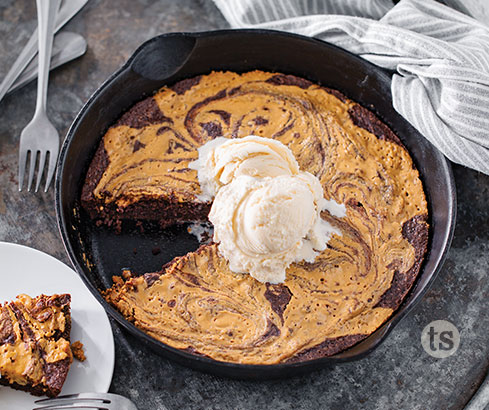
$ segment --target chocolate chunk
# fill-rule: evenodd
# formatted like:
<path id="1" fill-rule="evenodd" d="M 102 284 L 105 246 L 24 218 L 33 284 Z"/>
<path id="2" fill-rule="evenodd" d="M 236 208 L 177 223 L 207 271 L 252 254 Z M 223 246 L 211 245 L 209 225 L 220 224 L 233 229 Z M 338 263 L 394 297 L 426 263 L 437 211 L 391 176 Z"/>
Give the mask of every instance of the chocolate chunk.
<path id="1" fill-rule="evenodd" d="M 55 297 L 48 297 L 42 298 L 40 299 L 44 299 L 46 303 L 46 306 L 57 306 L 55 307 L 61 306 L 61 307 L 69 305 L 71 301 L 71 295 L 67 294 L 61 294 L 63 295 L 58 295 Z"/>
<path id="2" fill-rule="evenodd" d="M 35 315 L 35 319 L 42 323 L 48 320 L 52 317 L 52 312 L 50 311 L 46 311 L 42 313 L 36 316 Z"/>

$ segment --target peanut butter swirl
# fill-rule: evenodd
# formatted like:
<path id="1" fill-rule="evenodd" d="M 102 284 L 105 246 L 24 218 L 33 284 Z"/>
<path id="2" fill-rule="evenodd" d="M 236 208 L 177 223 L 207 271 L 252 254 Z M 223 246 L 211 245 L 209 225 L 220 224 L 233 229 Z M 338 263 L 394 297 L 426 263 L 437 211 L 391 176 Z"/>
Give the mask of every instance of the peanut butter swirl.
<path id="1" fill-rule="evenodd" d="M 370 112 L 336 92 L 293 76 L 254 71 L 243 74 L 215 72 L 171 88 L 164 87 L 150 100 L 146 100 L 147 114 L 141 111 L 142 106 L 127 114 L 104 137 L 103 142 L 108 164 L 93 191 L 94 197 L 122 208 L 145 198 L 166 198 L 174 203 L 198 203 L 201 192 L 195 171 L 188 169 L 189 162 L 197 158 L 197 148 L 210 139 L 217 137 L 238 138 L 252 134 L 278 139 L 292 150 L 301 168 L 317 176 L 323 186 L 325 198 L 344 204 L 348 210 L 345 218 L 337 218 L 325 211 L 321 216 L 343 233 L 333 236 L 326 249 L 311 263 L 292 264 L 288 269 L 286 282 L 281 285 L 261 284 L 248 275 L 232 273 L 213 245 L 208 245 L 175 260 L 161 272 L 123 281 L 119 278 L 104 296 L 126 317 L 151 336 L 171 346 L 222 361 L 253 364 L 268 364 L 309 359 L 333 354 L 350 346 L 375 331 L 396 309 L 410 288 L 419 270 L 427 245 L 427 206 L 420 178 L 407 151 L 388 127 Z"/>
<path id="2" fill-rule="evenodd" d="M 34 298 L 24 295 L 19 295 L 16 301 L 0 306 L 0 372 L 3 384 L 14 384 L 18 387 L 26 386 L 37 393 L 49 393 L 54 390 L 60 390 L 62 385 L 58 386 L 58 380 L 54 380 L 53 375 L 60 379 L 62 371 L 67 372 L 67 365 L 61 364 L 65 361 L 72 363 L 72 354 L 69 341 L 69 335 L 71 324 L 69 316 L 70 295 L 41 296 Z"/>

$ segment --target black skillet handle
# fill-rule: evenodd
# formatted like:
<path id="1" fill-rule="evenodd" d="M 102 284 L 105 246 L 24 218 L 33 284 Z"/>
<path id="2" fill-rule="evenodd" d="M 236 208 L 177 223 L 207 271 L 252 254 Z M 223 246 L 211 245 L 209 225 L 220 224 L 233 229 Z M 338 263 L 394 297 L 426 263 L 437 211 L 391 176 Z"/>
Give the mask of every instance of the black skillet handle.
<path id="1" fill-rule="evenodd" d="M 128 62 L 128 65 L 133 72 L 147 80 L 154 81 L 162 81 L 171 77 L 178 72 L 190 57 L 197 41 L 196 37 L 188 33 L 172 33 L 156 37 L 148 41 L 139 47 Z"/>
<path id="2" fill-rule="evenodd" d="M 101 135 L 127 110 L 136 102 L 152 94 L 164 84 L 174 82 L 181 68 L 191 56 L 198 38 L 192 34 L 182 33 L 173 33 L 159 36 L 149 40 L 140 46 L 123 66 L 107 80 L 105 84 L 92 96 L 93 102 L 89 101 L 92 106 L 92 123 L 91 127 Z"/>

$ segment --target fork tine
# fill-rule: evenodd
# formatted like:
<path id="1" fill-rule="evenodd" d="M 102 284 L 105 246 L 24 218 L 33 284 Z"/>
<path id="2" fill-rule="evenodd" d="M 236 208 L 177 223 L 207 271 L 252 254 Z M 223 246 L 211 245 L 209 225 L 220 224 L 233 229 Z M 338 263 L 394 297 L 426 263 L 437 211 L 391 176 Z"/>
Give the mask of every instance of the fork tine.
<path id="1" fill-rule="evenodd" d="M 41 150 L 40 152 L 40 156 L 38 168 L 36 183 L 35 192 L 39 192 L 38 191 L 41 181 L 44 169 L 46 157 L 46 152 L 45 150 Z"/>
<path id="2" fill-rule="evenodd" d="M 19 182 L 19 191 L 22 191 L 24 177 L 25 175 L 26 162 L 27 160 L 28 152 L 27 150 L 23 150 L 21 146 L 19 153 Z"/>
<path id="3" fill-rule="evenodd" d="M 56 402 L 60 400 L 76 399 L 80 397 L 82 395 L 80 394 L 66 394 L 68 395 L 63 395 L 52 398 L 47 398 L 39 399 L 35 401 L 35 404 L 39 404 L 48 402 L 51 403 Z"/>
<path id="4" fill-rule="evenodd" d="M 39 406 L 32 410 L 78 409 L 84 408 L 89 409 L 112 410 L 121 410 L 125 409 L 130 410 L 137 410 L 137 408 L 133 402 L 127 398 L 116 394 L 108 393 L 86 393 L 82 393 L 59 396 L 55 398 L 48 398 L 36 400 L 35 404 Z"/>
<path id="5" fill-rule="evenodd" d="M 35 167 L 38 151 L 36 150 L 31 150 L 29 169 L 28 184 L 27 192 L 28 191 L 30 191 L 34 177 Z"/>
<path id="6" fill-rule="evenodd" d="M 110 403 L 112 401 L 111 397 L 118 397 L 117 395 L 109 393 L 96 393 L 93 392 L 89 393 L 79 393 L 62 395 L 52 398 L 37 399 L 34 404 L 50 403 L 48 404 L 69 401 L 73 402 L 85 400 L 86 401 L 98 401 L 105 404 Z"/>
<path id="7" fill-rule="evenodd" d="M 56 169 L 57 157 L 57 152 L 49 151 L 49 162 L 47 175 L 46 179 L 45 192 L 47 192 L 49 188 L 50 183 L 53 177 L 55 169 Z"/>
<path id="8" fill-rule="evenodd" d="M 106 410 L 110 410 L 110 408 L 106 407 L 100 407 L 104 405 L 94 404 L 85 404 L 81 403 L 83 404 L 75 404 L 55 405 L 57 404 L 39 407 L 34 408 L 33 410 L 59 410 L 68 409 L 66 410 L 73 409 L 87 409 Z"/>
<path id="9" fill-rule="evenodd" d="M 110 410 L 110 406 L 111 400 L 96 393 L 81 393 L 79 394 L 75 394 L 60 396 L 53 398 L 42 399 L 35 401 L 35 404 L 40 404 L 42 405 L 32 410 L 78 409 L 89 409 Z"/>

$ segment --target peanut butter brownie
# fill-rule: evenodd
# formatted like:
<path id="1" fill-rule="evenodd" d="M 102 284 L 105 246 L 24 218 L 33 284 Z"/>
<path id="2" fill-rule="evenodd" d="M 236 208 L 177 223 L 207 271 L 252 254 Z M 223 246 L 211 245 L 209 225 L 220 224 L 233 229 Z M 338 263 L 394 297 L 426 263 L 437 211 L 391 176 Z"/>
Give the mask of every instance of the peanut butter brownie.
<path id="1" fill-rule="evenodd" d="M 428 210 L 421 180 L 409 153 L 392 130 L 370 111 L 340 93 L 295 76 L 260 71 L 246 73 L 216 72 L 165 87 L 133 107 L 104 135 L 89 169 L 81 197 L 83 205 L 92 217 L 108 225 L 118 224 L 125 219 L 154 219 L 165 225 L 181 221 L 205 219 L 211 204 L 202 199 L 196 171 L 189 169 L 189 163 L 198 157 L 197 148 L 215 137 L 240 138 L 251 134 L 276 139 L 291 148 L 302 170 L 309 171 L 321 181 L 325 198 L 346 205 L 346 217 L 338 218 L 326 211 L 320 215 L 343 234 L 334 236 L 313 263 L 294 263 L 287 270 L 286 281 L 279 285 L 263 284 L 246 275 L 232 273 L 213 243 L 175 259 L 158 272 L 125 280 L 116 277 L 115 285 L 105 292 L 106 299 L 139 328 L 168 345 L 218 360 L 237 363 L 266 364 L 306 360 L 332 355 L 353 345 L 369 335 L 385 322 L 399 306 L 415 280 L 427 249 L 428 233 Z"/>
<path id="2" fill-rule="evenodd" d="M 70 305 L 71 297 L 67 294 L 49 296 L 43 295 L 33 298 L 26 295 L 19 295 L 16 300 L 0 306 L 0 384 L 40 396 L 45 395 L 52 397 L 57 396 L 60 392 L 67 376 L 73 358 L 70 346 L 70 336 L 71 324 Z"/>

